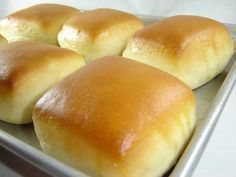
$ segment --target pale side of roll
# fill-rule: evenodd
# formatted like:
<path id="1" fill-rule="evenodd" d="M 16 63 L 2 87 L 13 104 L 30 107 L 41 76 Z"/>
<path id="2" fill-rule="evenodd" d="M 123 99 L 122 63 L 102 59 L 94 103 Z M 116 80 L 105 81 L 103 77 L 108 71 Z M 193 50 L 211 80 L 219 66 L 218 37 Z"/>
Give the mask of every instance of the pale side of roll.
<path id="1" fill-rule="evenodd" d="M 224 25 L 216 21 L 204 17 L 180 15 L 167 18 L 146 27 L 136 33 L 129 43 L 123 54 L 123 56 L 158 68 L 167 72 L 182 80 L 193 89 L 202 85 L 209 81 L 217 75 L 221 73 L 233 54 L 234 49 L 233 42 L 228 31 Z"/>
<path id="2" fill-rule="evenodd" d="M 0 120 L 16 124 L 32 123 L 32 110 L 35 103 L 43 94 L 55 84 L 74 71 L 84 65 L 84 61 L 82 57 L 75 52 L 52 45 L 26 41 L 16 42 L 7 44 L 0 46 Z"/>
<path id="3" fill-rule="evenodd" d="M 39 4 L 23 9 L 12 14 L 6 17 L 0 21 L 0 32 L 9 42 L 22 41 L 36 41 L 48 43 L 56 45 L 58 44 L 57 39 L 58 32 L 60 31 L 62 26 L 66 20 L 73 16 L 78 14 L 80 11 L 72 7 L 56 4 Z"/>
<path id="4" fill-rule="evenodd" d="M 195 123 L 195 98 L 191 89 L 179 80 L 168 74 L 157 69 L 141 63 L 117 56 L 115 57 L 105 57 L 94 61 L 72 74 L 50 90 L 38 101 L 34 109 L 33 116 L 34 127 L 42 148 L 47 153 L 79 169 L 92 176 L 109 177 L 156 177 L 162 175 L 173 166 L 184 148 L 192 133 Z"/>
<path id="5" fill-rule="evenodd" d="M 135 32 L 143 27 L 142 21 L 133 15 L 128 13 L 116 10 L 110 9 L 96 9 L 94 10 L 86 11 L 83 13 L 71 18 L 64 24 L 62 29 L 58 35 L 58 41 L 61 47 L 67 48 L 79 52 L 85 59 L 87 63 L 96 58 L 109 55 L 121 55 L 127 44 L 127 42 L 132 36 Z"/>

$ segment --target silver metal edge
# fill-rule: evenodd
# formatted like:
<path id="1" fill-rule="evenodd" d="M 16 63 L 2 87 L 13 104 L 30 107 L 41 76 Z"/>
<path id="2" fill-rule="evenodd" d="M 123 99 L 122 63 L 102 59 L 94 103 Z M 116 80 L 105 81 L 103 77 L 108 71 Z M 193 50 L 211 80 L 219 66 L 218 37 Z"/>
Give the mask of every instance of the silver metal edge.
<path id="1" fill-rule="evenodd" d="M 77 170 L 59 161 L 37 149 L 19 140 L 13 136 L 5 132 L 0 129 L 0 144 L 11 152 L 15 154 L 28 162 L 33 165 L 49 174 L 53 176 L 62 177 L 70 176 L 73 177 L 88 177 L 88 176 Z"/>
<path id="2" fill-rule="evenodd" d="M 215 128 L 223 110 L 230 95 L 235 85 L 236 81 L 236 61 L 234 61 L 234 63 L 229 72 L 220 89 L 217 94 L 209 111 L 208 116 L 204 119 L 200 120 L 198 124 L 196 126 L 195 131 L 188 145 L 171 174 L 170 177 L 187 177 L 192 176 L 193 172 L 199 161 L 202 154 Z M 236 55 L 233 56 L 236 57 Z"/>

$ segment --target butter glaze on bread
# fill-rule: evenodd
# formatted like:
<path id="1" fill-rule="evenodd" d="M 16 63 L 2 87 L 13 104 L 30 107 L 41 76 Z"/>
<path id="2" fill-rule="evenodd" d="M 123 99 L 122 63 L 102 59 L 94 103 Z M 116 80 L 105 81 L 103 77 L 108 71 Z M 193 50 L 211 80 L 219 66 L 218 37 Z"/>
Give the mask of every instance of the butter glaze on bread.
<path id="1" fill-rule="evenodd" d="M 121 57 L 105 57 L 94 61 L 72 74 L 50 90 L 38 101 L 34 109 L 33 120 L 36 133 L 43 150 L 52 155 L 73 166 L 82 170 L 92 176 L 113 177 L 143 177 L 160 176 L 164 174 L 176 161 L 183 149 L 185 144 L 189 138 L 195 123 L 195 98 L 191 89 L 177 79 L 170 75 L 155 68 Z"/>
<path id="2" fill-rule="evenodd" d="M 20 41 L 38 41 L 58 45 L 57 39 L 57 35 L 65 21 L 69 18 L 80 13 L 79 10 L 68 6 L 56 4 L 39 4 L 16 12 L 6 17 L 0 21 L 0 32 L 9 42 Z"/>
<path id="3" fill-rule="evenodd" d="M 183 81 L 192 88 L 197 88 L 210 80 L 223 71 L 223 70 L 233 53 L 233 42 L 227 29 L 223 24 L 207 18 L 195 16 L 188 16 L 182 15 L 180 16 L 175 16 L 167 18 L 146 27 L 136 33 L 129 43 L 123 54 L 123 56 L 161 69 L 175 76 Z"/>
<path id="4" fill-rule="evenodd" d="M 95 10 L 85 11 L 85 12 L 69 19 L 64 25 L 62 29 L 58 35 L 58 41 L 61 47 L 67 48 L 79 52 L 84 57 L 87 62 L 99 57 L 110 55 L 121 55 L 127 44 L 127 42 L 132 36 L 135 32 L 143 27 L 143 24 L 140 19 L 139 19 L 133 15 L 121 11 L 110 9 L 97 9 Z"/>
<path id="5" fill-rule="evenodd" d="M 0 37 L 0 45 L 7 43 L 7 41 L 1 34 Z"/>
<path id="6" fill-rule="evenodd" d="M 84 61 L 80 55 L 72 51 L 47 44 L 23 41 L 22 42 L 18 42 L 6 44 L 0 47 L 0 119 L 10 123 L 20 124 L 32 122 L 32 111 L 34 104 L 40 97 L 43 94 L 53 85 L 83 65 Z"/>

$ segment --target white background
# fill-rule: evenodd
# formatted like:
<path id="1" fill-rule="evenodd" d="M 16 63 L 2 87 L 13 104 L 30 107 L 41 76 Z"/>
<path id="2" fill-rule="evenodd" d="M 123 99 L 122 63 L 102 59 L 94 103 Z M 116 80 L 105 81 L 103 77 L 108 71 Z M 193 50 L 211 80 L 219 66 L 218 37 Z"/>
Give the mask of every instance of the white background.
<path id="1" fill-rule="evenodd" d="M 9 13 L 24 7 L 40 2 L 55 2 L 70 5 L 82 9 L 89 9 L 101 7 L 107 7 L 114 8 L 138 14 L 168 16 L 178 14 L 191 14 L 209 17 L 223 22 L 236 24 L 236 0 L 197 0 L 193 1 L 187 0 L 168 0 L 164 1 L 156 0 L 128 0 L 124 1 L 114 0 L 71 0 L 57 1 L 47 0 L 49 1 L 37 0 L 33 1 L 27 0 L 22 1 L 10 0 L 0 0 L 0 17 L 2 17 Z M 236 86 L 231 94 L 230 98 L 207 147 L 193 176 L 196 177 L 236 177 L 236 110 Z M 13 177 L 14 176 L 24 175 L 21 170 L 15 169 L 20 168 L 20 162 L 18 168 L 8 164 L 14 157 L 8 157 L 6 152 L 0 148 L 0 175 L 5 177 L 9 176 Z M 11 160 L 5 159 L 7 158 L 11 159 Z"/>

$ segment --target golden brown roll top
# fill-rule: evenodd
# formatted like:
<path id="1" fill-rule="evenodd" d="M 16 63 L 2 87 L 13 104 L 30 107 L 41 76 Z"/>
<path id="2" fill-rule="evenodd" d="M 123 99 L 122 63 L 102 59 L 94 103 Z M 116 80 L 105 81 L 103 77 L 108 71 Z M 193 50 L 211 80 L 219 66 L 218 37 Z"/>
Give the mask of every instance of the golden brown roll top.
<path id="1" fill-rule="evenodd" d="M 224 37 L 229 34 L 224 26 L 218 22 L 207 18 L 194 16 L 187 16 L 181 15 L 179 16 L 175 16 L 163 19 L 161 21 L 148 26 L 145 28 L 139 31 L 135 34 L 134 39 L 146 40 L 148 42 L 153 42 L 157 46 L 162 44 L 166 49 L 173 54 L 182 53 L 185 48 L 189 45 L 196 42 L 196 40 L 202 41 L 212 39 L 212 35 L 220 33 L 224 33 Z"/>
<path id="2" fill-rule="evenodd" d="M 161 175 L 174 164 L 184 145 L 192 132 L 195 121 L 195 99 L 192 91 L 187 86 L 177 79 L 155 68 L 133 61 L 120 57 L 105 57 L 92 62 L 74 73 L 68 77 L 44 95 L 36 104 L 33 115 L 34 126 L 42 147 L 47 152 L 58 158 L 79 168 L 93 176 L 116 177 L 143 177 Z"/>
<path id="3" fill-rule="evenodd" d="M 16 12 L 6 17 L 0 21 L 0 32 L 9 42 L 20 41 L 39 41 L 48 43 L 53 44 L 57 44 L 57 35 L 65 21 L 69 18 L 80 13 L 77 9 L 68 6 L 56 4 L 39 4 Z"/>
<path id="4" fill-rule="evenodd" d="M 215 21 L 204 17 L 180 15 L 166 18 L 143 29 L 137 32 L 131 40 L 123 54 L 123 56 L 148 64 L 161 69 L 173 75 L 182 80 L 192 88 L 198 87 L 210 80 L 222 71 L 229 60 L 233 53 L 233 42 L 228 31 L 224 25 Z"/>
<path id="5" fill-rule="evenodd" d="M 7 43 L 7 41 L 0 33 L 0 45 Z"/>
<path id="6" fill-rule="evenodd" d="M 85 12 L 69 19 L 64 25 L 58 36 L 58 41 L 61 46 L 78 52 L 83 55 L 88 62 L 98 57 L 109 55 L 121 55 L 121 53 L 126 46 L 127 42 L 135 32 L 143 27 L 143 24 L 140 19 L 139 19 L 133 15 L 121 11 L 110 9 L 97 9 L 95 10 L 85 11 Z"/>
<path id="7" fill-rule="evenodd" d="M 17 42 L 4 45 L 0 47 L 0 115 L 0 119 L 12 123 L 18 124 L 31 122 L 32 109 L 34 104 L 41 95 L 54 84 L 80 67 L 84 64 L 83 58 L 78 54 L 72 51 L 47 44 L 23 41 L 21 42 Z"/>

